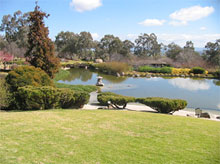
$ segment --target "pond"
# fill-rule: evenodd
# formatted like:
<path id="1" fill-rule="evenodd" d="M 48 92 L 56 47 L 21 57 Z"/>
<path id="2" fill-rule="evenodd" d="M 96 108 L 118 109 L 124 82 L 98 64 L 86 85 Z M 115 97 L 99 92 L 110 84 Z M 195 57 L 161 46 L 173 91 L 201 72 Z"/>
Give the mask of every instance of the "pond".
<path id="1" fill-rule="evenodd" d="M 211 110 L 216 112 L 220 112 L 220 81 L 213 79 L 202 79 L 180 78 L 164 78 L 158 77 L 144 78 L 122 77 L 117 77 L 100 73 L 90 71 L 90 70 L 81 69 L 77 69 L 73 68 L 75 69 L 70 69 L 70 75 L 64 79 L 59 81 L 61 83 L 76 85 L 76 84 L 91 85 L 95 85 L 97 81 L 97 76 L 102 76 L 103 78 L 104 87 L 102 87 L 102 91 L 110 91 L 119 94 L 128 96 L 141 97 L 162 97 L 182 99 L 187 100 L 188 104 L 187 108 L 191 108 L 194 109 L 198 107 L 205 110 Z"/>

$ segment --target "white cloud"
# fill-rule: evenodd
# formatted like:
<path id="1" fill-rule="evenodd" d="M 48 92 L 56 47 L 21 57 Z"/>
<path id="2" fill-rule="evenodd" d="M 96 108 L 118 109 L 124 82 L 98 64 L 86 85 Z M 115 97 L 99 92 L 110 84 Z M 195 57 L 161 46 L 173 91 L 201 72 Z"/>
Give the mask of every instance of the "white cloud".
<path id="1" fill-rule="evenodd" d="M 70 2 L 70 6 L 75 8 L 76 11 L 81 12 L 92 10 L 101 6 L 102 4 L 101 0 L 73 0 Z"/>
<path id="2" fill-rule="evenodd" d="M 166 33 L 162 34 L 156 34 L 158 38 L 158 42 L 161 42 L 167 45 L 168 44 L 172 42 L 174 42 L 179 45 L 183 47 L 187 41 L 191 40 L 194 44 L 194 47 L 203 47 L 205 46 L 207 42 L 214 42 L 218 39 L 220 38 L 220 34 L 197 34 L 199 35 L 193 34 L 169 34 Z M 139 34 L 128 34 L 127 36 L 123 37 L 121 37 L 123 40 L 126 39 L 133 41 L 138 38 Z"/>
<path id="3" fill-rule="evenodd" d="M 207 42 L 214 42 L 218 39 L 220 38 L 220 34 L 188 34 L 158 34 L 158 40 L 163 43 L 166 44 L 170 44 L 168 43 L 174 42 L 179 45 L 182 46 L 184 46 L 186 42 L 187 41 L 191 40 L 194 44 L 194 47 L 203 47 L 205 46 Z"/>
<path id="4" fill-rule="evenodd" d="M 179 10 L 174 12 L 175 13 L 170 14 L 170 18 L 173 20 L 175 20 L 175 22 L 173 21 L 170 22 L 171 25 L 186 25 L 187 23 L 187 22 L 191 21 L 195 21 L 208 16 L 209 15 L 214 12 L 214 8 L 213 7 L 209 7 L 194 6 L 187 8 L 183 8 Z"/>
<path id="5" fill-rule="evenodd" d="M 148 19 L 144 20 L 145 21 L 139 23 L 140 25 L 147 26 L 162 26 L 164 24 L 165 20 L 151 19 Z"/>
<path id="6" fill-rule="evenodd" d="M 93 40 L 97 40 L 101 37 L 96 33 L 91 33 L 91 34 L 93 38 Z"/>
<path id="7" fill-rule="evenodd" d="M 206 27 L 200 27 L 200 30 L 205 31 L 206 29 Z"/>
<path id="8" fill-rule="evenodd" d="M 177 79 L 170 79 L 169 82 L 170 84 L 179 88 L 188 90 L 192 91 L 203 90 L 207 90 L 211 87 L 210 86 L 206 81 L 201 81 L 197 80 L 189 79 L 175 78 Z"/>

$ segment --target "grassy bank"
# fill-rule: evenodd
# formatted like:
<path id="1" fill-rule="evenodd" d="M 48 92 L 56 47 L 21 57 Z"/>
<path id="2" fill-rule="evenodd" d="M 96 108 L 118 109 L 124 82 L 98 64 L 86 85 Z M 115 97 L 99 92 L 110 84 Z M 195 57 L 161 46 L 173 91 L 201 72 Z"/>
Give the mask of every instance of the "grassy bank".
<path id="1" fill-rule="evenodd" d="M 32 163 L 124 163 L 185 163 L 216 164 L 220 162 L 219 142 L 220 134 L 220 122 L 174 116 L 138 112 L 120 111 L 107 111 L 57 110 L 52 110 L 48 111 L 20 112 L 0 112 L 0 134 L 1 138 L 0 143 L 0 163 L 15 163 L 19 164 Z"/>

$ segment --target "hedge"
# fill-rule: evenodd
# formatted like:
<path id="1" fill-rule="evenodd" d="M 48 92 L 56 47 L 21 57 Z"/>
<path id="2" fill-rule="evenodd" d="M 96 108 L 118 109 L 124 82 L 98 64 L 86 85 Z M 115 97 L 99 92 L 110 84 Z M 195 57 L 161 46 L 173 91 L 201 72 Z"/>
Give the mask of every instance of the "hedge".
<path id="1" fill-rule="evenodd" d="M 124 109 L 126 107 L 127 103 L 131 102 L 135 102 L 135 98 L 134 97 L 124 96 L 109 92 L 104 92 L 99 94 L 98 94 L 97 98 L 101 106 L 102 105 L 108 105 L 106 106 L 110 105 L 111 104 L 113 107 L 114 108 L 120 109 L 121 107 L 118 106 L 123 106 L 122 108 Z M 110 102 L 110 104 L 108 103 Z"/>
<path id="2" fill-rule="evenodd" d="M 150 97 L 146 98 L 137 98 L 136 101 L 137 102 L 144 104 L 148 106 L 149 106 L 154 109 L 160 113 L 172 113 L 179 110 L 183 109 L 187 106 L 187 102 L 185 100 L 177 99 L 172 99 L 157 97 Z"/>
<path id="3" fill-rule="evenodd" d="M 142 66 L 138 68 L 138 71 L 143 72 L 158 73 L 172 73 L 172 68 L 170 67 L 154 68 L 155 67 L 146 66 Z"/>
<path id="4" fill-rule="evenodd" d="M 190 73 L 199 74 L 205 74 L 205 72 L 206 72 L 204 68 L 198 67 L 193 67 L 190 71 Z"/>
<path id="5" fill-rule="evenodd" d="M 16 107 L 16 109 L 23 110 L 41 110 L 59 108 L 79 108 L 83 107 L 84 104 L 88 103 L 89 99 L 89 94 L 85 92 L 76 92 L 72 90 L 64 89 L 60 89 L 49 86 L 37 87 L 30 86 L 27 86 L 23 87 L 19 87 L 17 93 L 16 91 L 14 103 Z"/>

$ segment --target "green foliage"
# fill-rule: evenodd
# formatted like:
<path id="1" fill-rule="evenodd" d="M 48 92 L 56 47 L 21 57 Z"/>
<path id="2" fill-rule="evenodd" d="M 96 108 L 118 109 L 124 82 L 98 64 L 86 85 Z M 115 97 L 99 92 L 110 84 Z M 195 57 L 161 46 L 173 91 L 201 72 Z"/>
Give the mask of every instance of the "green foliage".
<path id="1" fill-rule="evenodd" d="M 74 104 L 76 108 L 82 108 L 85 103 L 86 105 L 89 101 L 90 95 L 86 92 L 77 92 L 74 94 L 75 100 L 75 104 Z"/>
<path id="2" fill-rule="evenodd" d="M 160 113 L 169 113 L 177 111 L 183 109 L 187 106 L 187 102 L 185 100 L 177 99 L 172 99 L 157 97 L 150 97 L 146 98 L 137 98 L 136 101 L 137 102 L 144 104 L 148 106 L 149 106 L 154 109 Z"/>
<path id="3" fill-rule="evenodd" d="M 43 19 L 49 16 L 45 13 L 39 10 L 39 6 L 36 6 L 34 11 L 30 12 L 30 16 L 28 21 L 30 22 L 30 27 L 29 25 L 30 30 L 28 34 L 28 43 L 29 45 L 28 50 L 25 55 L 30 64 L 36 67 L 38 67 L 45 71 L 52 79 L 57 71 L 58 73 L 59 67 L 59 59 L 55 57 L 54 49 L 54 45 L 52 41 L 51 41 L 48 36 L 49 32 L 47 27 L 46 29 Z"/>
<path id="4" fill-rule="evenodd" d="M 49 86 L 37 87 L 30 86 L 26 86 L 24 87 L 20 87 L 16 93 L 15 97 L 16 109 L 23 110 L 41 110 L 59 108 L 65 108 L 63 109 L 70 108 L 82 108 L 84 104 L 88 103 L 89 98 L 89 94 L 86 92 L 76 92 L 72 90 L 60 88 L 62 89 L 60 89 Z"/>
<path id="5" fill-rule="evenodd" d="M 60 107 L 64 109 L 71 108 L 75 106 L 75 103 L 76 99 L 74 95 L 75 93 L 75 91 L 65 88 L 60 88 L 59 91 L 58 96 L 59 94 L 59 103 Z"/>
<path id="6" fill-rule="evenodd" d="M 207 43 L 205 47 L 207 49 L 204 52 L 203 56 L 208 62 L 214 66 L 215 66 L 219 67 L 220 65 L 220 39 L 217 39 L 215 43 L 209 42 Z"/>
<path id="7" fill-rule="evenodd" d="M 17 43 L 15 44 L 19 47 L 25 47 L 27 46 L 27 42 L 28 24 L 29 24 L 28 19 L 29 13 L 25 13 L 23 14 L 19 9 L 18 11 L 14 12 L 13 16 L 11 15 L 4 15 L 2 19 L 2 23 L 0 26 L 0 31 L 1 31 L 5 33 L 5 37 L 8 43 Z"/>
<path id="8" fill-rule="evenodd" d="M 193 67 L 190 71 L 190 73 L 199 74 L 204 74 L 205 73 L 205 69 L 200 67 Z"/>
<path id="9" fill-rule="evenodd" d="M 127 104 L 127 103 L 131 102 L 135 102 L 135 98 L 133 97 L 124 96 L 109 92 L 102 92 L 104 93 L 100 93 L 97 97 L 97 98 L 101 105 L 109 105 L 109 103 L 107 102 L 109 102 L 117 108 L 121 108 L 118 106 L 123 106 L 123 108 L 125 108 Z"/>
<path id="10" fill-rule="evenodd" d="M 117 62 L 106 62 L 108 63 L 103 63 L 95 64 L 94 66 L 99 69 L 99 70 L 103 72 L 107 72 L 111 74 L 126 72 L 130 70 L 130 68 L 128 64 L 127 63 Z"/>
<path id="11" fill-rule="evenodd" d="M 59 96 L 57 93 L 57 89 L 53 87 L 48 86 L 38 87 L 28 86 L 24 86 L 26 87 L 22 87 L 18 88 L 18 90 L 16 94 L 16 98 L 17 108 L 21 110 L 36 110 L 40 109 L 42 110 L 47 109 L 51 109 L 59 107 Z"/>
<path id="12" fill-rule="evenodd" d="M 138 71 L 143 72 L 158 73 L 172 73 L 172 68 L 170 67 L 154 68 L 155 67 L 146 66 L 142 66 L 138 68 Z"/>
<path id="13" fill-rule="evenodd" d="M 123 44 L 119 37 L 115 37 L 114 35 L 105 35 L 101 40 L 98 44 L 97 42 L 96 53 L 96 58 L 100 58 L 104 60 L 105 61 L 107 61 L 111 59 L 113 54 L 118 54 L 122 51 L 123 47 Z"/>
<path id="14" fill-rule="evenodd" d="M 166 54 L 166 56 L 174 60 L 176 60 L 179 55 L 183 50 L 181 47 L 173 42 L 169 44 L 168 43 Z"/>
<path id="15" fill-rule="evenodd" d="M 10 91 L 12 92 L 16 92 L 18 88 L 18 87 L 22 87 L 28 85 L 37 86 L 35 87 L 42 86 L 54 86 L 53 82 L 50 78 L 44 71 L 39 68 L 36 68 L 32 66 L 21 66 L 16 68 L 12 71 L 10 71 L 6 77 L 6 81 L 9 86 Z"/>
<path id="16" fill-rule="evenodd" d="M 0 109 L 8 107 L 9 103 L 10 99 L 9 101 L 10 97 L 10 94 L 8 90 L 8 88 L 5 82 L 4 78 L 1 78 L 0 76 Z"/>
<path id="17" fill-rule="evenodd" d="M 136 45 L 134 51 L 134 53 L 138 56 L 150 56 L 155 57 L 160 56 L 161 50 L 161 44 L 159 44 L 157 40 L 157 36 L 153 33 L 149 34 L 149 35 L 145 33 L 138 36 L 138 37 L 135 41 Z"/>
<path id="18" fill-rule="evenodd" d="M 76 58 L 81 59 L 92 60 L 92 53 L 93 55 L 92 49 L 94 46 L 93 39 L 91 33 L 87 32 L 81 32 L 80 34 L 76 34 L 72 32 L 65 32 L 61 31 L 56 37 L 55 43 L 57 47 L 58 52 L 58 56 L 62 58 L 71 59 Z"/>

